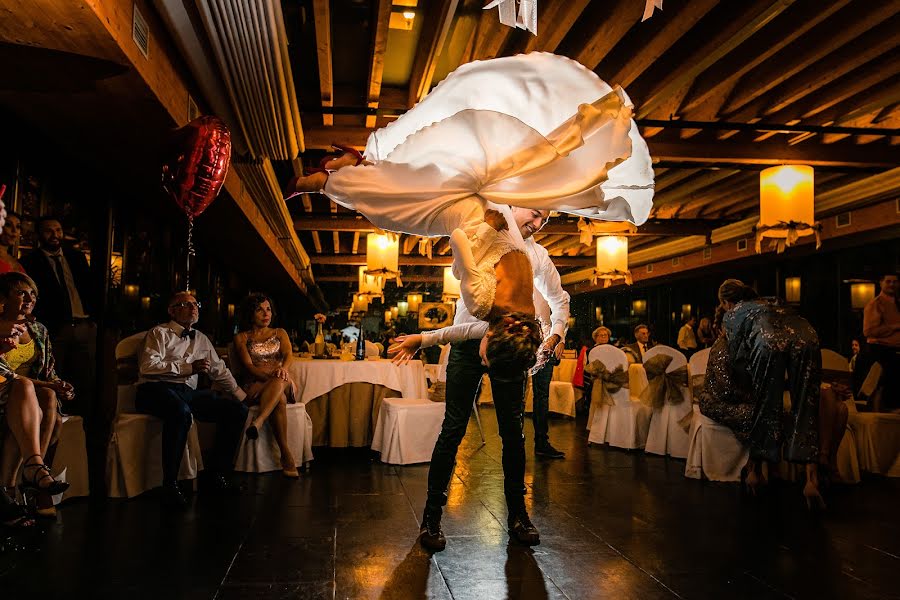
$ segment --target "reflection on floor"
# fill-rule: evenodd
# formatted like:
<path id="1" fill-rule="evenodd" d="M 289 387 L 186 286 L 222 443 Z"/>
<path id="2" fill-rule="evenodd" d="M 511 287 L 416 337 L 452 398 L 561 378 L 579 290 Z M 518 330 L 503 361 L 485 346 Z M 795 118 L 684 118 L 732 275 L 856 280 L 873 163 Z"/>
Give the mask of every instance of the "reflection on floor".
<path id="1" fill-rule="evenodd" d="M 187 513 L 171 515 L 161 511 L 152 494 L 129 501 L 75 502 L 60 511 L 57 522 L 46 527 L 40 551 L 0 552 L 0 596 L 12 598 L 19 591 L 34 592 L 34 597 L 141 598 L 476 598 L 617 598 L 900 598 L 900 517 L 900 483 L 878 478 L 830 492 L 825 516 L 807 515 L 796 485 L 773 486 L 763 499 L 743 499 L 736 485 L 701 483 L 683 478 L 684 462 L 587 445 L 583 419 L 551 421 L 551 441 L 568 454 L 564 461 L 533 460 L 531 426 L 527 421 L 529 509 L 543 541 L 532 550 L 507 543 L 499 443 L 491 408 L 481 408 L 489 444 L 482 448 L 473 422 L 462 447 L 443 524 L 449 546 L 432 558 L 414 543 L 425 498 L 427 465 L 400 468 L 370 462 L 365 451 L 319 452 L 312 470 L 293 483 L 277 474 L 247 477 L 249 492 L 235 499 L 197 495 Z"/>

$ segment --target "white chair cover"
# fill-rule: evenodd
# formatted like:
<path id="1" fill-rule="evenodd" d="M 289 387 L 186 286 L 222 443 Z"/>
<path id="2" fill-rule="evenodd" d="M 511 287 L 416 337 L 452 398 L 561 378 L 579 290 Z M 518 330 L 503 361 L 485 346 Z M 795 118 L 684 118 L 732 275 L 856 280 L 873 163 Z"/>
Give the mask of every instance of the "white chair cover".
<path id="1" fill-rule="evenodd" d="M 107 450 L 106 469 L 106 481 L 109 497 L 133 497 L 163 484 L 161 448 L 162 421 L 149 415 L 135 413 L 134 400 L 136 392 L 137 360 L 146 332 L 142 332 L 121 340 L 116 348 L 119 383 L 117 387 L 117 413 L 113 421 Z M 196 421 L 191 428 L 179 472 L 179 479 L 194 479 L 203 466 Z"/>
<path id="2" fill-rule="evenodd" d="M 575 417 L 575 392 L 574 387 L 571 383 L 562 381 L 550 381 L 549 394 L 548 410 L 552 413 L 564 415 L 573 418 Z M 526 394 L 525 413 L 529 413 L 533 412 L 533 388 L 529 377 L 529 383 L 526 389 Z"/>
<path id="3" fill-rule="evenodd" d="M 837 371 L 849 371 L 849 362 L 847 359 L 836 352 L 828 349 L 821 349 L 822 369 Z"/>
<path id="4" fill-rule="evenodd" d="M 677 458 L 686 458 L 690 441 L 689 433 L 678 423 L 692 412 L 692 403 L 689 385 L 680 389 L 683 400 L 680 404 L 673 405 L 666 402 L 661 409 L 653 410 L 645 450 L 646 452 L 661 455 L 670 455 Z M 666 369 L 667 373 L 686 366 L 688 361 L 681 352 L 668 346 L 658 345 L 649 350 L 644 357 L 645 362 L 657 355 L 664 354 L 671 356 L 672 360 Z"/>
<path id="5" fill-rule="evenodd" d="M 271 419 L 268 419 L 260 430 L 258 440 L 249 440 L 242 434 L 234 471 L 259 473 L 282 470 L 281 455 L 271 427 Z M 288 445 L 297 462 L 296 467 L 303 467 L 313 459 L 312 447 L 313 425 L 303 403 L 287 404 L 287 429 Z M 250 408 L 244 428 L 245 430 L 259 413 L 259 405 Z"/>
<path id="6" fill-rule="evenodd" d="M 63 422 L 52 467 L 52 474 L 58 480 L 68 482 L 71 486 L 62 494 L 53 497 L 54 504 L 73 497 L 80 497 L 89 495 L 88 467 L 86 449 L 86 442 L 82 418 L 78 416 L 63 416 Z"/>
<path id="7" fill-rule="evenodd" d="M 749 451 L 737 439 L 729 428 L 716 423 L 701 413 L 698 406 L 694 404 L 685 472 L 686 477 L 697 479 L 706 478 L 713 481 L 740 481 L 740 473 L 749 456 Z M 693 354 L 689 364 L 689 370 L 691 377 L 705 374 L 709 355 L 709 348 Z"/>
<path id="8" fill-rule="evenodd" d="M 380 410 L 371 446 L 372 450 L 380 452 L 382 462 L 402 465 L 426 462 L 430 461 L 434 447 L 441 430 L 446 404 L 439 402 L 406 398 L 385 398 Z"/>
<path id="9" fill-rule="evenodd" d="M 623 388 L 612 394 L 614 405 L 594 407 L 592 402 L 593 416 L 589 438 L 589 443 L 608 443 L 612 446 L 628 449 L 644 448 L 650 423 L 651 410 L 640 402 L 631 398 L 629 389 Z M 610 345 L 604 345 L 593 348 L 588 357 L 589 363 L 598 360 L 604 364 L 607 370 L 612 371 L 619 367 L 628 370 L 628 361 L 624 352 Z"/>

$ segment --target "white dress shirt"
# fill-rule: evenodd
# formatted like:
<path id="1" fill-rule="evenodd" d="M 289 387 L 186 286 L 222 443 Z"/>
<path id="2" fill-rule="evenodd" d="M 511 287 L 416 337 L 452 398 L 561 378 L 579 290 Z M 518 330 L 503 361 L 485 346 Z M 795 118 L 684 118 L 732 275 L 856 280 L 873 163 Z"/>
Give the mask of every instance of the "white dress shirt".
<path id="1" fill-rule="evenodd" d="M 173 320 L 166 324 L 156 326 L 148 331 L 139 360 L 139 374 L 138 384 L 149 382 L 161 382 L 185 384 L 196 390 L 198 376 L 192 372 L 192 363 L 196 360 L 208 359 L 210 363 L 207 373 L 211 380 L 242 402 L 247 394 L 240 388 L 224 362 L 217 354 L 213 345 L 205 334 L 195 329 L 194 339 L 187 337 L 180 337 L 184 328 Z"/>

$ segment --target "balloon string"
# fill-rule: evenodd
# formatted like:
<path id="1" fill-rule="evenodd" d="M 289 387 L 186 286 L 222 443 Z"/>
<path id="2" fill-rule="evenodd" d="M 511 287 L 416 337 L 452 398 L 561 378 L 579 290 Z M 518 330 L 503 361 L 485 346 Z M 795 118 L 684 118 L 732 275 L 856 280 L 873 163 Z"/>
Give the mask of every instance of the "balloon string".
<path id="1" fill-rule="evenodd" d="M 193 244 L 192 234 L 193 226 L 193 218 L 188 216 L 187 248 L 186 283 L 186 291 L 190 291 L 191 263 L 191 258 L 195 256 L 195 252 Z"/>

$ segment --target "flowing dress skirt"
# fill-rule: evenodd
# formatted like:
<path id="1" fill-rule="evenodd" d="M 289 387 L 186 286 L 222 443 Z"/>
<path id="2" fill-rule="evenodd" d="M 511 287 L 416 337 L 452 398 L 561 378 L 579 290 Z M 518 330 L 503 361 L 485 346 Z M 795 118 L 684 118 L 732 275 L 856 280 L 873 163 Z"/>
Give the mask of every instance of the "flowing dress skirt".
<path id="1" fill-rule="evenodd" d="M 548 53 L 533 53 L 465 64 L 448 76 L 421 102 L 390 125 L 371 133 L 364 155 L 374 164 L 343 168 L 331 174 L 323 192 L 337 203 L 360 212 L 381 229 L 425 236 L 448 236 L 456 227 L 471 233 L 482 221 L 486 202 L 571 213 L 602 220 L 644 223 L 652 207 L 653 173 L 649 152 L 632 119 L 632 103 L 621 88 L 612 88 L 576 61 Z"/>

